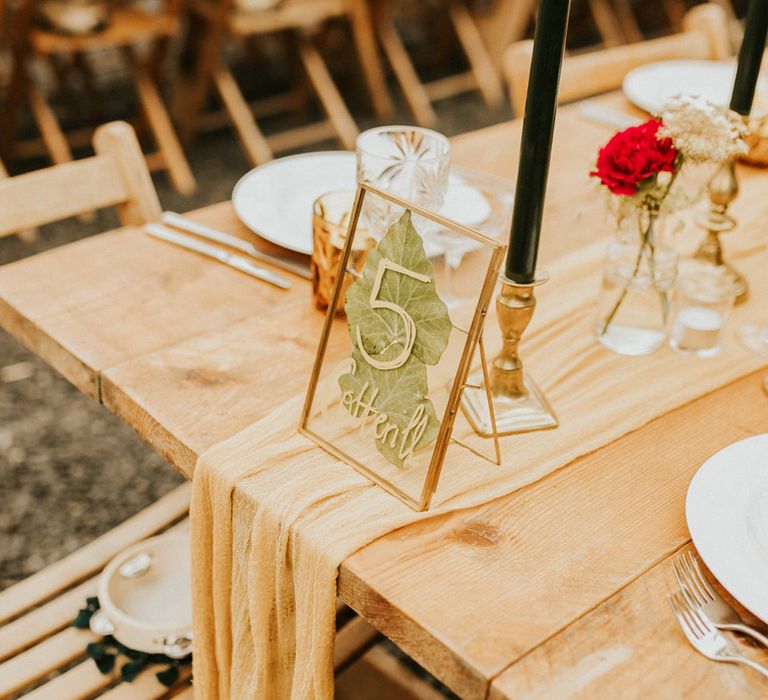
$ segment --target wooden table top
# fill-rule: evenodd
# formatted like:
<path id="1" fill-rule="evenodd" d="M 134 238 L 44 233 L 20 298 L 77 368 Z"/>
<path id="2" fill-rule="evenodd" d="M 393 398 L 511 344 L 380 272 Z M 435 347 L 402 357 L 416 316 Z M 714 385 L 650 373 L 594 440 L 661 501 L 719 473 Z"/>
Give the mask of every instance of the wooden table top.
<path id="1" fill-rule="evenodd" d="M 674 585 L 670 559 L 690 544 L 684 516 L 684 497 L 692 475 L 705 458 L 731 442 L 768 429 L 768 403 L 760 388 L 761 373 L 755 373 L 671 412 L 533 484 L 483 506 L 431 519 L 385 536 L 347 559 L 340 569 L 339 594 L 351 606 L 463 698 L 657 696 L 661 686 L 665 697 L 738 698 L 764 696 L 767 686 L 753 673 L 700 658 L 683 640 L 665 598 Z M 137 229 L 123 229 L 89 238 L 0 268 L 0 323 L 87 394 L 121 417 L 183 474 L 190 477 L 198 454 L 267 414 L 277 395 L 287 397 L 305 391 L 324 317 L 311 305 L 309 284 L 297 278 L 291 291 L 282 291 L 190 253 L 152 239 Z M 588 173 L 597 150 L 612 132 L 585 120 L 572 105 L 559 112 L 542 241 L 542 264 L 612 231 Z M 455 138 L 452 161 L 465 167 L 514 178 L 521 124 L 514 121 Z M 742 227 L 765 226 L 766 173 L 747 168 L 740 169 L 742 192 L 732 210 Z M 227 202 L 194 212 L 194 219 L 251 239 Z M 623 98 L 610 96 L 607 103 L 621 106 Z"/>

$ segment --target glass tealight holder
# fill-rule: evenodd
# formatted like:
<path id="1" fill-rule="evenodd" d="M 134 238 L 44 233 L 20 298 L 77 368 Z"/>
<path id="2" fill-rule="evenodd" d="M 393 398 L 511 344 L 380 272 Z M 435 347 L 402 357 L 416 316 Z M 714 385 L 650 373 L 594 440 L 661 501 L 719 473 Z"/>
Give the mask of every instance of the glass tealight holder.
<path id="1" fill-rule="evenodd" d="M 321 310 L 327 310 L 339 272 L 339 267 L 355 196 L 355 190 L 341 190 L 327 193 L 316 199 L 313 205 L 313 250 L 311 260 L 311 266 L 313 297 L 316 307 Z M 375 246 L 375 240 L 358 229 L 347 268 L 361 274 L 369 251 Z M 343 300 L 347 289 L 354 281 L 354 276 L 347 271 L 342 291 L 342 302 L 339 306 L 339 314 L 343 314 Z"/>
<path id="2" fill-rule="evenodd" d="M 670 346 L 678 352 L 703 357 L 713 356 L 720 352 L 721 333 L 729 317 L 734 304 L 737 291 L 731 279 L 714 268 L 703 268 L 699 267 L 679 275 L 674 291 L 670 338 Z"/>

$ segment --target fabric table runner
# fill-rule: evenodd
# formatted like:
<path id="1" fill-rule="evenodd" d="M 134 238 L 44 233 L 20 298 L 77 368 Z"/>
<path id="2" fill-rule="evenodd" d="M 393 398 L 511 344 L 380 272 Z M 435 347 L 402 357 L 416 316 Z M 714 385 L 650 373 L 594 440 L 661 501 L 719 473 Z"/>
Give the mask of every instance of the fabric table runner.
<path id="1" fill-rule="evenodd" d="M 514 491 L 678 407 L 760 368 L 766 362 L 739 346 L 734 330 L 741 323 L 758 320 L 759 301 L 738 306 L 724 333 L 722 353 L 707 359 L 683 356 L 665 347 L 646 357 L 624 357 L 608 352 L 594 341 L 593 326 L 604 241 L 565 257 L 550 268 L 552 282 L 542 288 L 539 305 L 522 350 L 525 362 L 555 408 L 562 425 L 557 429 L 502 438 L 502 453 L 515 456 L 481 484 L 442 483 L 431 512 L 416 513 L 296 432 L 304 395 L 283 403 L 273 414 L 201 455 L 195 468 L 192 506 L 194 635 L 195 641 L 194 674 L 196 696 L 208 700 L 264 698 L 307 700 L 332 697 L 337 568 L 346 557 L 373 540 L 407 524 L 451 510 L 478 505 Z M 752 299 L 768 299 L 764 252 L 752 249 L 737 261 L 752 285 Z M 497 334 L 495 327 L 486 329 L 488 341 Z"/>

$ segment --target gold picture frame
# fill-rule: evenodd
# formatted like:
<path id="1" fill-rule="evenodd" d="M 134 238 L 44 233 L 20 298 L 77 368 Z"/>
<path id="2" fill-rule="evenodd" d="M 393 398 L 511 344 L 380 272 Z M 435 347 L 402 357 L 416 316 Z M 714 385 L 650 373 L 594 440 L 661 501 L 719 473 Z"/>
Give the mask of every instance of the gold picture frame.
<path id="1" fill-rule="evenodd" d="M 460 412 L 462 395 L 466 388 L 480 389 L 482 387 L 466 384 L 476 349 L 479 353 L 489 408 L 493 421 L 493 406 L 488 375 L 488 366 L 482 334 L 485 320 L 497 280 L 505 249 L 505 245 L 493 238 L 370 185 L 361 183 L 357 190 L 351 214 L 340 266 L 354 276 L 359 277 L 358 273 L 348 269 L 350 255 L 359 227 L 364 205 L 368 197 L 374 197 L 429 222 L 454 235 L 471 239 L 475 247 L 487 250 L 487 265 L 483 264 L 478 293 L 470 298 L 466 309 L 472 314 L 466 327 L 451 322 L 452 328 L 460 332 L 465 338 L 455 371 L 449 365 L 442 391 L 445 405 L 437 436 L 432 444 L 430 456 L 423 455 L 426 472 L 422 481 L 414 480 L 414 493 L 410 493 L 404 488 L 340 446 L 340 440 L 322 433 L 310 422 L 315 410 L 314 420 L 320 420 L 324 410 L 315 406 L 329 342 L 333 329 L 338 328 L 337 309 L 341 301 L 341 292 L 345 275 L 338 273 L 328 308 L 300 420 L 299 431 L 332 455 L 346 463 L 416 511 L 428 510 L 438 485 L 449 443 L 456 443 L 478 456 L 497 465 L 501 464 L 500 446 L 497 434 L 492 435 L 494 443 L 494 458 L 485 456 L 453 435 L 455 421 Z M 327 387 L 335 388 L 333 382 L 325 379 Z M 364 413 L 362 424 L 366 422 L 371 413 Z M 345 429 L 350 433 L 357 428 L 351 426 Z"/>

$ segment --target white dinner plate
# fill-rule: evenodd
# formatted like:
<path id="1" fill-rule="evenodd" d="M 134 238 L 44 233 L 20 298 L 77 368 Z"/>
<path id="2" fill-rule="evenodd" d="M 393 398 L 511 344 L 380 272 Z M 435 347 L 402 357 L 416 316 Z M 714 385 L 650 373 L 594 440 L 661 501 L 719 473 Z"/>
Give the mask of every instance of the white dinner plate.
<path id="1" fill-rule="evenodd" d="M 680 95 L 696 96 L 707 100 L 717 105 L 729 105 L 735 74 L 736 63 L 730 61 L 726 62 L 701 60 L 673 60 L 651 63 L 635 68 L 626 75 L 623 82 L 623 91 L 627 98 L 635 105 L 652 114 L 658 114 L 669 101 Z"/>
<path id="2" fill-rule="evenodd" d="M 734 597 L 760 619 L 768 623 L 768 434 L 761 434 L 730 445 L 709 458 L 698 470 L 689 486 L 686 503 L 686 516 L 692 540 L 697 550 L 711 572 Z"/>
<path id="3" fill-rule="evenodd" d="M 287 249 L 308 255 L 312 254 L 312 205 L 319 196 L 332 191 L 354 188 L 356 180 L 356 161 L 354 153 L 341 151 L 329 151 L 303 154 L 276 159 L 253 169 L 244 175 L 235 186 L 232 197 L 233 206 L 238 217 L 247 227 L 262 238 Z"/>
<path id="4" fill-rule="evenodd" d="M 312 206 L 317 197 L 335 190 L 354 189 L 356 185 L 356 158 L 354 153 L 342 151 L 328 151 L 295 155 L 273 160 L 246 173 L 235 186 L 232 197 L 233 206 L 238 217 L 247 227 L 259 236 L 286 249 L 309 255 L 312 251 Z M 445 205 L 441 213 L 448 218 L 478 229 L 489 235 L 498 235 L 508 228 L 506 212 L 511 211 L 513 184 L 502 179 L 452 167 Z M 428 250 L 428 255 L 439 254 L 439 250 Z"/>

